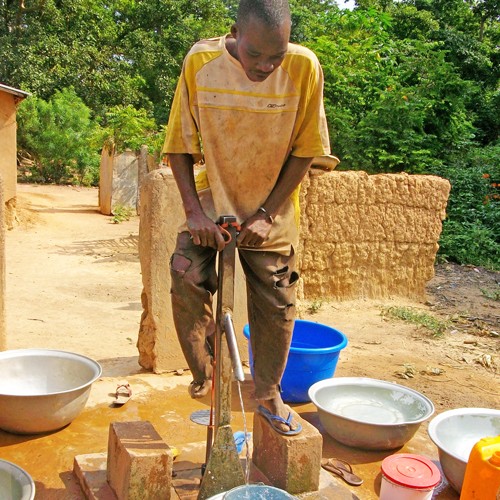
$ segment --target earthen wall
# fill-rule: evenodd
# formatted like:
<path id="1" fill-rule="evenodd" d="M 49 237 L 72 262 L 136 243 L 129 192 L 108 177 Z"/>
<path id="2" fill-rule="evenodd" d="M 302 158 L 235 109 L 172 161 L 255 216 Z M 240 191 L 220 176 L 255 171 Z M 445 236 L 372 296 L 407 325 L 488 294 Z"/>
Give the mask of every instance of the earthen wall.
<path id="1" fill-rule="evenodd" d="M 434 176 L 399 174 L 387 174 L 369 175 L 364 172 L 324 172 L 312 170 L 303 183 L 301 193 L 301 222 L 299 251 L 301 275 L 300 297 L 307 299 L 326 299 L 381 298 L 393 296 L 421 299 L 425 296 L 425 285 L 434 275 L 434 264 L 451 184 L 447 180 Z"/>

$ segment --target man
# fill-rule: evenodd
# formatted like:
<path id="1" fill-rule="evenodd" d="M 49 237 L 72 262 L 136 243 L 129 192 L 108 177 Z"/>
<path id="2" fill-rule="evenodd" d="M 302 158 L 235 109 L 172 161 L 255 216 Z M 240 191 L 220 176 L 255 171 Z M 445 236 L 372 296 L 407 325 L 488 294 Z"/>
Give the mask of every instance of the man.
<path id="1" fill-rule="evenodd" d="M 287 0 L 240 0 L 236 22 L 227 36 L 198 42 L 186 56 L 170 114 L 164 150 L 167 154 L 184 206 L 186 222 L 178 234 L 177 245 L 171 259 L 172 297 L 174 320 L 180 343 L 194 378 L 189 391 L 193 398 L 203 397 L 209 391 L 212 368 L 209 340 L 215 329 L 212 313 L 212 295 L 217 290 L 215 267 L 216 252 L 224 249 L 224 238 L 216 222 L 220 215 L 235 215 L 241 227 L 237 240 L 240 259 L 246 277 L 249 321 L 254 362 L 255 395 L 261 412 L 277 432 L 290 435 L 300 432 L 300 424 L 294 421 L 290 410 L 282 401 L 279 384 L 286 364 L 295 318 L 295 287 L 298 277 L 295 267 L 295 253 L 298 241 L 298 188 L 314 157 L 329 154 L 329 141 L 323 106 L 323 75 L 318 60 L 309 49 L 288 43 L 292 24 Z M 203 153 L 206 168 L 195 180 L 193 170 L 194 159 Z"/>

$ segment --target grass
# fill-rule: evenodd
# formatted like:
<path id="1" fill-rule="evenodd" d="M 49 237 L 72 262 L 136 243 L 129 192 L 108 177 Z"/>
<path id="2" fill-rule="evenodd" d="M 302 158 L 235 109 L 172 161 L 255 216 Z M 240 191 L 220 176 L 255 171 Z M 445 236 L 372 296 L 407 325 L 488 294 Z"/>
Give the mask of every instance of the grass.
<path id="1" fill-rule="evenodd" d="M 129 221 L 133 214 L 133 210 L 131 207 L 120 205 L 119 204 L 113 207 L 113 223 L 118 224 L 124 221 Z"/>
<path id="2" fill-rule="evenodd" d="M 491 300 L 498 301 L 500 301 L 500 288 L 496 290 L 492 290 L 494 291 L 483 289 L 481 287 L 481 293 L 487 298 Z"/>
<path id="3" fill-rule="evenodd" d="M 430 331 L 434 337 L 442 337 L 449 326 L 449 321 L 439 319 L 426 312 L 409 307 L 393 306 L 382 310 L 382 315 L 402 320 L 415 325 L 423 327 Z"/>
<path id="4" fill-rule="evenodd" d="M 321 308 L 323 304 L 323 300 L 319 299 L 315 299 L 317 300 L 313 300 L 307 309 L 307 312 L 310 314 L 314 314 L 318 313 Z"/>

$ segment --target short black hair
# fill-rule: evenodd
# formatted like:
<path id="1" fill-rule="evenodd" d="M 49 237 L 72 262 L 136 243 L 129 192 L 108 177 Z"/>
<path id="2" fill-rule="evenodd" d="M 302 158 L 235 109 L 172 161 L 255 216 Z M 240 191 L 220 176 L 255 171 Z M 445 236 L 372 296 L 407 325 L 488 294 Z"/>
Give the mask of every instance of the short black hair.
<path id="1" fill-rule="evenodd" d="M 243 27 L 252 16 L 263 22 L 268 26 L 272 28 L 280 27 L 284 23 L 291 20 L 290 10 L 288 0 L 240 0 L 240 1 L 237 13 L 237 24 Z"/>

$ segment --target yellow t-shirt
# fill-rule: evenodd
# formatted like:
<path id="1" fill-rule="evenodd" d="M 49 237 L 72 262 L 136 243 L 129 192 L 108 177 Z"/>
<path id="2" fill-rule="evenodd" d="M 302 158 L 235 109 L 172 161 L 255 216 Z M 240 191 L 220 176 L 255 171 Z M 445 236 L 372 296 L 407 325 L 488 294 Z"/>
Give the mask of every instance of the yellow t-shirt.
<path id="1" fill-rule="evenodd" d="M 197 179 L 197 186 L 202 204 L 207 214 L 215 220 L 221 215 L 235 215 L 240 223 L 256 212 L 264 203 L 274 187 L 284 163 L 289 155 L 306 158 L 330 154 L 328 133 L 323 104 L 323 73 L 315 54 L 305 47 L 290 44 L 283 63 L 264 82 L 252 82 L 246 75 L 240 63 L 230 55 L 225 46 L 226 36 L 197 42 L 186 56 L 172 105 L 163 153 L 204 154 L 206 168 Z M 276 217 L 268 239 L 259 249 L 289 254 L 291 245 L 296 247 L 298 239 L 298 188 L 291 199 L 284 203 Z"/>

